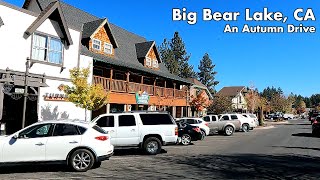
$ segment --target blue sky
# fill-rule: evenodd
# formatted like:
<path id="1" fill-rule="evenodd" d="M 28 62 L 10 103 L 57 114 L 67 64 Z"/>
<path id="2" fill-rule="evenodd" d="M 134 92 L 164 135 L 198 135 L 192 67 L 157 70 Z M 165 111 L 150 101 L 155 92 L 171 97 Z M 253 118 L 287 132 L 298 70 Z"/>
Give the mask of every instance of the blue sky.
<path id="1" fill-rule="evenodd" d="M 122 1 L 88 0 L 63 0 L 67 3 L 100 17 L 107 17 L 109 21 L 130 31 L 145 37 L 149 40 L 155 40 L 159 46 L 165 38 L 171 38 L 174 32 L 178 31 L 184 40 L 187 50 L 191 55 L 190 63 L 194 65 L 196 72 L 200 60 L 207 51 L 216 66 L 215 70 L 218 72 L 216 79 L 221 83 L 215 88 L 219 90 L 224 86 L 244 85 L 248 86 L 253 83 L 260 91 L 269 86 L 281 87 L 287 95 L 291 92 L 307 96 L 316 93 L 320 93 L 319 72 L 318 68 L 320 65 L 320 52 L 319 47 L 320 39 L 319 32 L 312 34 L 291 34 L 287 33 L 281 34 L 229 34 L 223 33 L 225 24 L 229 24 L 241 27 L 245 24 L 253 25 L 284 26 L 291 24 L 299 25 L 301 23 L 294 20 L 293 13 L 296 8 L 312 8 L 318 21 L 301 22 L 306 26 L 314 26 L 320 31 L 319 23 L 320 13 L 319 9 L 320 5 L 320 1 L 310 0 L 192 0 L 158 0 L 150 1 L 144 0 L 138 1 L 120 0 Z M 244 22 L 245 15 L 244 10 L 249 7 L 251 11 L 262 11 L 265 6 L 272 12 L 279 11 L 288 17 L 288 22 L 284 24 L 280 22 Z M 213 11 L 227 12 L 240 12 L 239 20 L 231 22 L 215 21 L 206 22 L 202 21 L 202 8 L 209 8 Z M 183 8 L 184 6 L 189 11 L 194 11 L 198 13 L 198 23 L 195 25 L 189 25 L 184 21 L 172 21 L 172 8 Z M 7 2 L 21 6 L 24 0 L 6 0 Z"/>

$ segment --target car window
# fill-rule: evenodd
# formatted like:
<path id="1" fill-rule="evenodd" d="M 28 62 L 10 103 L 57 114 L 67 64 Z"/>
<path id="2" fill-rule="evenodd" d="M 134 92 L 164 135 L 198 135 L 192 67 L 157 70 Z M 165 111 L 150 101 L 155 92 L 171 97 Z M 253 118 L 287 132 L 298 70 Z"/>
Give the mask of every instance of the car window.
<path id="1" fill-rule="evenodd" d="M 56 124 L 54 129 L 53 136 L 66 136 L 79 135 L 80 133 L 79 134 L 78 129 L 75 125 L 67 124 Z"/>
<path id="2" fill-rule="evenodd" d="M 114 127 L 114 116 L 104 116 L 100 118 L 96 123 L 99 127 Z"/>
<path id="3" fill-rule="evenodd" d="M 188 119 L 187 118 L 186 123 L 191 124 L 197 124 L 194 119 Z"/>
<path id="4" fill-rule="evenodd" d="M 49 133 L 52 126 L 52 124 L 39 124 L 41 125 L 36 125 L 29 128 L 19 133 L 19 137 L 30 138 L 34 138 L 45 137 L 49 136 L 50 133 Z"/>
<path id="5" fill-rule="evenodd" d="M 212 121 L 217 121 L 217 120 L 216 116 L 212 116 Z"/>
<path id="6" fill-rule="evenodd" d="M 81 135 L 85 133 L 87 129 L 81 126 L 77 126 L 78 129 Z"/>
<path id="7" fill-rule="evenodd" d="M 209 122 L 210 122 L 210 117 L 209 116 L 205 116 L 204 118 L 203 116 L 204 121 Z"/>
<path id="8" fill-rule="evenodd" d="M 172 118 L 169 114 L 155 114 L 149 113 L 151 114 L 140 114 L 141 122 L 142 120 L 143 125 L 165 125 L 174 124 L 174 122 Z M 183 118 L 182 120 L 178 120 L 177 122 L 184 122 Z"/>
<path id="9" fill-rule="evenodd" d="M 230 120 L 228 115 L 224 115 L 223 117 L 222 115 L 222 120 Z"/>
<path id="10" fill-rule="evenodd" d="M 243 116 L 247 118 L 247 115 L 243 114 Z"/>
<path id="11" fill-rule="evenodd" d="M 238 119 L 237 115 L 231 115 L 231 119 L 234 120 L 234 119 Z"/>
<path id="12" fill-rule="evenodd" d="M 256 118 L 256 116 L 254 115 L 248 115 L 252 118 Z"/>
<path id="13" fill-rule="evenodd" d="M 108 132 L 107 132 L 100 127 L 96 125 L 95 124 L 92 128 L 97 131 L 103 134 L 108 134 Z"/>
<path id="14" fill-rule="evenodd" d="M 120 115 L 119 118 L 119 127 L 131 126 L 135 126 L 136 125 L 135 118 L 133 115 Z"/>

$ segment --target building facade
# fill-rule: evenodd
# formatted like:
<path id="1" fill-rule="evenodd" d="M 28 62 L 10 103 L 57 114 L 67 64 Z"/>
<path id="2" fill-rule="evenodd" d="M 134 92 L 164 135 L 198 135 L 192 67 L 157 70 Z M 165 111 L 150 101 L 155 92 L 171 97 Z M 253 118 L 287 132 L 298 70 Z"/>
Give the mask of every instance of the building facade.
<path id="1" fill-rule="evenodd" d="M 99 18 L 60 1 L 50 0 L 26 0 L 22 8 L 0 1 L 0 37 L 1 41 L 0 48 L 2 49 L 0 65 L 2 93 L 0 97 L 0 106 L 2 110 L 1 122 L 11 126 L 18 124 L 23 124 L 20 119 L 26 119 L 26 125 L 38 121 L 52 119 L 84 119 L 85 110 L 75 107 L 74 103 L 68 102 L 62 89 L 63 85 L 71 85 L 69 77 L 69 70 L 75 67 L 89 67 L 92 71 L 89 82 L 101 84 L 109 94 L 109 103 L 104 107 L 89 114 L 88 120 L 102 113 L 137 110 L 167 110 L 175 117 L 185 116 L 190 113 L 189 100 L 189 89 L 191 82 L 174 75 L 167 70 L 161 59 L 155 43 L 110 23 L 106 18 Z M 26 107 L 26 118 L 22 117 L 23 108 Z M 23 102 L 27 102 L 25 107 Z"/>
<path id="2" fill-rule="evenodd" d="M 244 86 L 231 86 L 229 87 L 224 87 L 215 95 L 218 96 L 223 96 L 230 97 L 231 101 L 232 101 L 232 109 L 237 112 L 247 112 L 247 103 L 245 99 L 246 87 Z"/>
<path id="3" fill-rule="evenodd" d="M 83 109 L 78 108 L 72 103 L 66 101 L 65 95 L 61 90 L 61 85 L 71 85 L 69 78 L 69 70 L 75 67 L 85 67 L 92 63 L 88 60 L 79 58 L 79 47 L 81 31 L 69 27 L 66 22 L 59 2 L 52 2 L 40 12 L 34 12 L 11 5 L 0 0 L 0 16 L 2 20 L 2 26 L 0 26 L 0 37 L 1 41 L 0 45 L 1 51 L 0 57 L 1 89 L 1 108 L 2 114 L 1 119 L 1 123 L 6 125 L 7 134 L 22 127 L 23 114 L 25 115 L 25 126 L 37 121 L 53 119 L 83 119 L 85 113 Z M 26 111 L 23 113 L 24 102 L 24 97 L 26 97 Z M 27 91 L 24 90 L 27 85 Z"/>

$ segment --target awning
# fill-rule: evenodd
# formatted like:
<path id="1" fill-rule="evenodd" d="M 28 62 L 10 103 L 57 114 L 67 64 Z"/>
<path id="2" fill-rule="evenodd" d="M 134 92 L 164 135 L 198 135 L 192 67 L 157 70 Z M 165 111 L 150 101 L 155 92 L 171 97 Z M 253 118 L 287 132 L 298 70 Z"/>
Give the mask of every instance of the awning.
<path id="1" fill-rule="evenodd" d="M 19 86 L 24 86 L 25 84 L 25 73 L 16 71 L 13 71 L 8 69 L 6 70 L 0 70 L 0 83 L 8 83 Z M 44 75 L 32 74 L 30 74 L 29 73 L 28 78 L 27 86 L 34 87 L 48 87 L 48 85 L 46 83 L 46 76 Z"/>

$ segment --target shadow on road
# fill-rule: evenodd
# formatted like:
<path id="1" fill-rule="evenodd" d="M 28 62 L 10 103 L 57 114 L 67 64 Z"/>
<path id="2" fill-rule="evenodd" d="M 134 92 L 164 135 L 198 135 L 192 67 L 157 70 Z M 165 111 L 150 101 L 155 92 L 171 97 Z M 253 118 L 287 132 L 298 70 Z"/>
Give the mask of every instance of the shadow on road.
<path id="1" fill-rule="evenodd" d="M 274 147 L 279 148 L 294 149 L 298 149 L 309 150 L 313 150 L 320 151 L 320 148 L 316 148 L 304 147 L 294 147 L 280 146 L 271 146 Z"/>
<path id="2" fill-rule="evenodd" d="M 313 137 L 312 133 L 295 133 L 297 134 L 292 134 L 292 136 L 303 137 L 309 137 L 318 138 L 314 136 Z"/>
<path id="3" fill-rule="evenodd" d="M 305 126 L 310 125 L 311 127 L 311 124 L 309 123 L 290 123 L 288 124 L 278 124 L 280 125 L 289 126 L 293 126 L 298 125 Z"/>
<path id="4" fill-rule="evenodd" d="M 199 179 L 207 177 L 212 177 L 212 179 L 276 179 L 317 179 L 320 175 L 320 159 L 307 156 L 279 155 L 269 155 L 247 154 L 240 154 L 238 155 L 200 155 L 202 156 L 168 158 L 164 157 L 166 161 L 170 161 L 178 166 L 181 165 L 186 165 L 187 177 L 194 175 L 196 175 L 191 173 L 198 173 Z"/>
<path id="5" fill-rule="evenodd" d="M 65 165 L 61 165 L 51 164 L 52 165 L 47 164 L 43 164 L 37 163 L 38 164 L 33 164 L 15 165 L 10 165 L 6 166 L 2 165 L 0 168 L 0 174 L 4 174 L 19 173 L 25 173 L 44 172 L 71 172 L 69 167 Z"/>
<path id="6" fill-rule="evenodd" d="M 146 155 L 146 153 L 142 150 L 138 148 L 129 148 L 125 149 L 126 148 L 122 149 L 115 149 L 114 152 L 114 156 L 121 156 L 136 155 Z M 160 154 L 164 154 L 168 152 L 167 151 L 163 149 L 162 149 L 160 153 Z"/>

